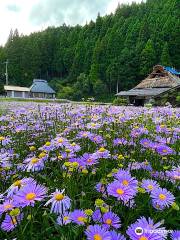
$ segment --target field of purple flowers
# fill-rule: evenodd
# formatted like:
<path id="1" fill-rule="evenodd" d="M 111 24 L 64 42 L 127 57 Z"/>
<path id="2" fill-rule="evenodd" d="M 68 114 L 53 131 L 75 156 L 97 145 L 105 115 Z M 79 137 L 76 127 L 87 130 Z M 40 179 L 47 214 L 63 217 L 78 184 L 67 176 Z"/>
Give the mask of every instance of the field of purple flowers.
<path id="1" fill-rule="evenodd" d="M 59 104 L 15 103 L 4 103 L 3 110 L 0 116 L 0 239 L 37 240 L 47 239 L 52 240 L 123 240 L 127 239 L 138 240 L 160 240 L 167 239 L 180 240 L 179 187 L 180 174 L 179 159 L 180 139 L 179 135 L 180 131 L 179 125 L 180 109 L 166 108 L 142 108 L 126 107 Z"/>

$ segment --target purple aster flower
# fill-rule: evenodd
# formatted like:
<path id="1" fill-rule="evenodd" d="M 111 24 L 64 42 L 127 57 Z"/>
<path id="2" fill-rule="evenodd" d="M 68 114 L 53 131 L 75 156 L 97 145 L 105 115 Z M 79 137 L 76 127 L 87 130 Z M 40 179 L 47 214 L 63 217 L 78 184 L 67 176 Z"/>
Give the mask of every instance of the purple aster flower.
<path id="1" fill-rule="evenodd" d="M 171 234 L 171 239 L 174 240 L 179 240 L 180 238 L 180 230 L 174 230 Z"/>
<path id="2" fill-rule="evenodd" d="M 56 137 L 53 141 L 54 145 L 59 148 L 60 147 L 66 147 L 69 143 L 69 141 L 67 139 L 60 136 L 58 137 Z"/>
<path id="3" fill-rule="evenodd" d="M 157 188 L 151 192 L 151 194 L 153 205 L 159 206 L 160 208 L 160 209 L 171 206 L 175 200 L 175 198 L 172 193 L 167 190 L 168 189 L 162 188 Z"/>
<path id="4" fill-rule="evenodd" d="M 121 224 L 120 226 L 120 218 L 115 213 L 111 212 L 108 212 L 104 214 L 103 217 L 103 226 L 108 229 L 111 227 L 116 228 L 116 229 L 120 228 Z"/>
<path id="5" fill-rule="evenodd" d="M 110 151 L 107 150 L 103 147 L 102 147 L 97 151 L 96 151 L 92 156 L 96 158 L 109 158 L 110 156 Z"/>
<path id="6" fill-rule="evenodd" d="M 7 196 L 8 198 L 13 196 L 14 194 L 18 192 L 19 189 L 29 184 L 36 184 L 36 181 L 32 178 L 22 178 L 24 179 L 17 180 L 8 188 L 6 192 L 7 192 Z"/>
<path id="7" fill-rule="evenodd" d="M 47 201 L 48 202 L 44 205 L 46 206 L 51 203 L 52 203 L 51 208 L 51 212 L 57 213 L 61 214 L 70 208 L 71 204 L 71 199 L 67 196 L 64 195 L 64 190 L 60 191 L 61 190 L 56 189 L 56 191 L 50 195 L 51 197 L 51 199 Z"/>
<path id="8" fill-rule="evenodd" d="M 153 170 L 151 165 L 150 162 L 148 162 L 147 160 L 141 163 L 141 168 L 148 171 L 152 171 Z"/>
<path id="9" fill-rule="evenodd" d="M 144 148 L 150 148 L 152 144 L 152 141 L 150 139 L 144 138 L 146 139 L 142 139 L 141 138 L 140 143 Z"/>
<path id="10" fill-rule="evenodd" d="M 4 201 L 1 205 L 0 203 L 0 215 L 5 212 L 7 212 L 11 210 L 15 207 L 13 201 L 14 200 L 8 200 Z"/>
<path id="11" fill-rule="evenodd" d="M 87 217 L 83 210 L 74 210 L 72 213 L 71 211 L 70 218 L 72 221 L 73 222 L 79 225 L 84 225 L 86 221 Z"/>
<path id="12" fill-rule="evenodd" d="M 111 236 L 109 232 L 104 228 L 98 225 L 90 225 L 85 232 L 86 236 L 87 236 L 87 240 L 111 240 Z"/>
<path id="13" fill-rule="evenodd" d="M 148 130 L 143 127 L 140 127 L 139 126 L 135 127 L 133 130 L 132 128 L 131 134 L 130 132 L 131 137 L 135 138 L 139 137 L 139 136 L 144 134 L 148 134 Z"/>
<path id="14" fill-rule="evenodd" d="M 126 139 L 124 138 L 117 138 L 113 140 L 113 145 L 115 146 L 122 145 L 126 145 L 128 143 Z"/>
<path id="15" fill-rule="evenodd" d="M 71 222 L 70 215 L 68 212 L 64 212 L 64 213 L 60 215 L 57 219 L 57 224 L 59 224 L 61 226 L 66 225 Z"/>
<path id="16" fill-rule="evenodd" d="M 166 133 L 167 134 L 169 132 L 167 126 L 163 124 L 161 125 L 157 125 L 156 128 L 156 132 L 159 133 Z"/>
<path id="17" fill-rule="evenodd" d="M 131 188 L 127 186 L 122 185 L 119 181 L 115 181 L 111 183 L 107 186 L 107 191 L 109 195 L 116 197 L 119 200 L 123 200 L 121 201 L 126 202 L 128 201 L 134 197 L 136 193 L 136 190 Z"/>
<path id="18" fill-rule="evenodd" d="M 77 134 L 77 138 L 88 138 L 93 134 L 88 131 L 82 131 Z"/>
<path id="19" fill-rule="evenodd" d="M 80 158 L 81 160 L 84 164 L 81 165 L 90 166 L 98 163 L 98 157 L 92 154 L 86 153 L 85 152 L 81 158 Z"/>
<path id="20" fill-rule="evenodd" d="M 67 145 L 66 148 L 67 149 L 71 151 L 72 152 L 77 152 L 81 150 L 81 149 L 80 145 L 76 144 L 77 143 L 74 143 Z"/>
<path id="21" fill-rule="evenodd" d="M 9 232 L 13 230 L 20 222 L 22 219 L 22 215 L 18 215 L 17 217 L 12 217 L 7 214 L 6 214 L 5 218 L 1 225 L 1 229 L 7 232 Z"/>
<path id="22" fill-rule="evenodd" d="M 165 155 L 169 155 L 174 153 L 174 152 L 169 146 L 165 145 L 158 145 L 156 148 L 157 153 L 158 153 L 163 156 Z"/>
<path id="23" fill-rule="evenodd" d="M 126 240 L 126 239 L 122 234 L 118 233 L 113 230 L 114 231 L 111 231 L 109 232 L 111 236 L 111 240 Z"/>
<path id="24" fill-rule="evenodd" d="M 89 136 L 89 139 L 93 142 L 97 144 L 99 144 L 103 142 L 103 140 L 102 136 L 94 134 L 93 134 Z"/>
<path id="25" fill-rule="evenodd" d="M 131 188 L 137 188 L 138 181 L 133 177 L 131 177 L 130 172 L 125 170 L 120 169 L 118 172 L 118 173 L 115 174 L 115 178 L 123 185 L 125 186 L 129 186 Z"/>
<path id="26" fill-rule="evenodd" d="M 167 144 L 172 143 L 171 138 L 167 138 L 159 136 L 156 136 L 155 141 L 156 141 L 163 144 Z"/>
<path id="27" fill-rule="evenodd" d="M 98 222 L 100 222 L 102 219 L 102 215 L 100 210 L 98 209 L 96 209 L 93 214 L 92 217 L 93 221 Z"/>
<path id="28" fill-rule="evenodd" d="M 155 224 L 154 225 L 154 221 L 151 219 L 149 217 L 147 221 L 145 217 L 142 217 L 139 219 L 134 223 L 129 226 L 126 232 L 130 239 L 133 240 L 161 240 L 166 239 L 167 233 L 164 227 L 160 227 L 162 223 L 159 222 Z"/>
<path id="29" fill-rule="evenodd" d="M 105 192 L 105 185 L 101 184 L 103 183 L 99 183 L 95 185 L 97 186 L 95 188 L 98 192 L 103 193 Z"/>
<path id="30" fill-rule="evenodd" d="M 98 129 L 102 126 L 98 123 L 92 122 L 87 124 L 87 129 Z"/>
<path id="31" fill-rule="evenodd" d="M 129 170 L 119 169 L 117 173 L 114 174 L 114 177 L 118 179 L 120 178 L 120 179 L 126 176 L 127 175 L 131 176 L 131 175 Z"/>
<path id="32" fill-rule="evenodd" d="M 31 205 L 32 206 L 34 206 L 35 201 L 40 201 L 44 199 L 46 195 L 47 191 L 46 187 L 45 187 L 41 185 L 34 184 L 32 183 L 27 185 L 18 191 L 14 197 L 14 199 L 19 205 L 23 207 Z"/>
<path id="33" fill-rule="evenodd" d="M 28 158 L 23 161 L 24 165 L 25 163 L 25 168 L 27 171 L 28 172 L 32 171 L 33 172 L 42 170 L 44 167 L 44 163 L 43 159 L 34 157 L 30 158 Z"/>
<path id="34" fill-rule="evenodd" d="M 173 182 L 180 180 L 180 167 L 175 167 L 170 171 L 166 171 L 166 176 Z"/>
<path id="35" fill-rule="evenodd" d="M 45 145 L 40 148 L 39 149 L 39 150 L 44 151 L 44 150 L 48 152 L 53 151 L 55 148 L 53 141 L 51 142 L 46 142 Z"/>
<path id="36" fill-rule="evenodd" d="M 142 182 L 142 186 L 141 184 L 142 188 L 143 188 L 147 191 L 146 192 L 150 193 L 152 191 L 158 188 L 159 188 L 159 184 L 157 183 L 158 182 L 150 179 L 145 180 L 147 179 L 143 179 Z"/>

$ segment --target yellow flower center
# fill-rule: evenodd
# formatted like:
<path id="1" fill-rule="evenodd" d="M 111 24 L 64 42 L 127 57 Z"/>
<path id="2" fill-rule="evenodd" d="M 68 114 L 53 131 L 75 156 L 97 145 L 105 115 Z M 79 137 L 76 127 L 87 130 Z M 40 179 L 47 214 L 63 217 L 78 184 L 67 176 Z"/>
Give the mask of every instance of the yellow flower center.
<path id="1" fill-rule="evenodd" d="M 21 180 L 18 180 L 14 182 L 13 185 L 16 186 L 20 187 L 21 185 Z"/>
<path id="2" fill-rule="evenodd" d="M 28 201 L 33 200 L 34 200 L 36 196 L 36 194 L 34 193 L 30 193 L 26 194 L 26 200 L 30 200 Z"/>
<path id="3" fill-rule="evenodd" d="M 60 143 L 64 142 L 63 141 L 63 139 L 61 138 L 57 141 Z"/>
<path id="4" fill-rule="evenodd" d="M 159 194 L 159 199 L 161 200 L 165 200 L 166 198 L 167 197 L 163 194 Z"/>
<path id="5" fill-rule="evenodd" d="M 67 216 L 66 216 L 62 219 L 65 221 L 66 221 L 70 218 Z"/>
<path id="6" fill-rule="evenodd" d="M 38 158 L 33 158 L 31 161 L 32 164 L 36 164 L 39 160 Z"/>
<path id="7" fill-rule="evenodd" d="M 120 195 L 122 195 L 124 192 L 125 191 L 119 188 L 115 191 Z"/>
<path id="8" fill-rule="evenodd" d="M 55 195 L 55 200 L 60 201 L 64 199 L 64 195 L 60 193 L 59 193 Z"/>
<path id="9" fill-rule="evenodd" d="M 85 133 L 84 132 L 83 137 L 86 137 L 88 135 Z"/>
<path id="10" fill-rule="evenodd" d="M 95 234 L 94 236 L 94 240 L 102 240 L 102 238 L 99 234 Z"/>
<path id="11" fill-rule="evenodd" d="M 148 238 L 144 236 L 142 236 L 138 239 L 141 240 L 148 240 Z"/>
<path id="12" fill-rule="evenodd" d="M 107 219 L 106 222 L 106 224 L 111 225 L 112 221 L 111 219 Z"/>
<path id="13" fill-rule="evenodd" d="M 81 216 L 79 218 L 78 216 L 78 221 L 83 222 L 85 221 L 85 218 Z"/>
<path id="14" fill-rule="evenodd" d="M 4 209 L 7 210 L 13 207 L 12 204 L 8 204 L 4 206 Z"/>
<path id="15" fill-rule="evenodd" d="M 144 142 L 144 145 L 148 145 L 148 142 Z"/>
<path id="16" fill-rule="evenodd" d="M 4 140 L 6 139 L 2 136 L 0 136 L 0 141 Z"/>
<path id="17" fill-rule="evenodd" d="M 153 190 L 153 186 L 152 185 L 148 185 L 148 188 L 149 190 Z"/>
<path id="18" fill-rule="evenodd" d="M 130 183 L 126 180 L 123 180 L 122 184 L 123 182 L 123 185 L 128 186 L 129 184 Z"/>
<path id="19" fill-rule="evenodd" d="M 166 153 L 168 151 L 165 149 L 163 149 L 162 152 Z"/>
<path id="20" fill-rule="evenodd" d="M 92 159 L 88 159 L 87 162 L 90 163 L 92 162 Z"/>
<path id="21" fill-rule="evenodd" d="M 76 146 L 76 143 L 72 143 L 71 146 Z"/>
<path id="22" fill-rule="evenodd" d="M 180 176 L 176 175 L 174 177 L 175 180 L 180 180 Z"/>
<path id="23" fill-rule="evenodd" d="M 102 148 L 99 149 L 99 152 L 104 152 L 106 149 L 102 147 Z"/>

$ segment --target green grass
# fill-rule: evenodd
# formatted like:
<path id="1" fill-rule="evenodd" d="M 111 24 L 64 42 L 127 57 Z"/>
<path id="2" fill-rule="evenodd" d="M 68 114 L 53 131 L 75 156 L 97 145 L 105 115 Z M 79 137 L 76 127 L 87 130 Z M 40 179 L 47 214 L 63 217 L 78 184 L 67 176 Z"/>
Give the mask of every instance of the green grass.
<path id="1" fill-rule="evenodd" d="M 110 104 L 112 103 L 98 102 L 92 102 L 84 101 L 86 102 L 80 101 L 81 102 L 75 101 L 71 101 L 67 99 L 53 99 L 55 100 L 51 99 L 34 99 L 30 98 L 32 99 L 15 98 L 0 98 L 0 102 L 29 102 L 46 103 L 68 103 L 77 104 L 94 105 L 103 105 Z"/>
<path id="2" fill-rule="evenodd" d="M 55 100 L 51 99 L 34 99 L 30 98 L 32 99 L 15 98 L 0 98 L 0 103 L 1 101 L 3 102 L 7 102 L 5 101 L 10 102 L 8 101 L 17 102 L 15 101 L 22 102 L 38 102 L 47 103 L 51 102 L 64 103 L 69 102 L 68 100 L 64 99 L 53 99 Z"/>

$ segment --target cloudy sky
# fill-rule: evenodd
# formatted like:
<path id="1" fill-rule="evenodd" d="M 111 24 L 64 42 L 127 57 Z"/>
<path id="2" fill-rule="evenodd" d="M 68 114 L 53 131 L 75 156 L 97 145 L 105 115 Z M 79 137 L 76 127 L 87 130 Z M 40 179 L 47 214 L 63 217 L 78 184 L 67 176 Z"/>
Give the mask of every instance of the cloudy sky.
<path id="1" fill-rule="evenodd" d="M 10 30 L 17 28 L 20 33 L 28 34 L 34 31 L 42 30 L 49 26 L 58 26 L 64 23 L 72 25 L 80 24 L 82 25 L 91 20 L 96 18 L 98 11 L 102 15 L 112 12 L 114 12 L 119 2 L 120 3 L 131 3 L 133 0 L 0 0 L 0 45 L 4 44 L 8 37 Z M 137 2 L 141 2 L 141 0 L 135 0 Z"/>

